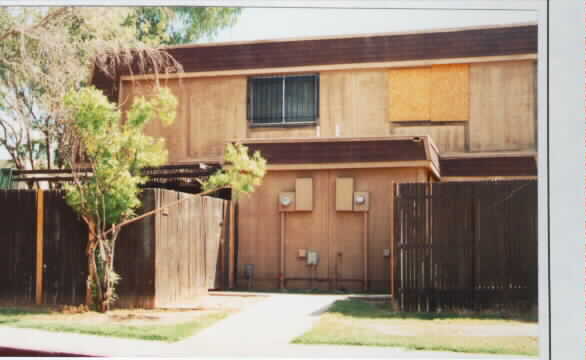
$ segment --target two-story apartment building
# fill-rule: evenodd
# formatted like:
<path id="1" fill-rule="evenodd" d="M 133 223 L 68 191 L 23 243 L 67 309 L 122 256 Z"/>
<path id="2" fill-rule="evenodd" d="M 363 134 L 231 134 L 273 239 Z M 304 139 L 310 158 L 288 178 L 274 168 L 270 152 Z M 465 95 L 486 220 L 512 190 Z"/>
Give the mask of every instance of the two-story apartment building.
<path id="1" fill-rule="evenodd" d="M 252 150 L 259 150 L 268 161 L 268 173 L 263 184 L 252 196 L 238 200 L 236 270 L 239 280 L 253 272 L 252 287 L 259 288 L 387 289 L 389 285 L 390 252 L 392 247 L 393 184 L 407 182 L 520 179 L 536 178 L 536 97 L 537 26 L 532 24 L 457 29 L 446 29 L 408 33 L 179 46 L 166 49 L 183 67 L 184 73 L 160 76 L 180 100 L 176 123 L 166 128 L 154 122 L 146 130 L 148 134 L 166 137 L 171 163 L 220 162 L 226 142 L 234 141 L 245 143 Z M 134 96 L 148 94 L 152 87 L 153 75 L 122 76 L 113 80 L 96 71 L 93 82 L 113 100 L 127 107 Z"/>

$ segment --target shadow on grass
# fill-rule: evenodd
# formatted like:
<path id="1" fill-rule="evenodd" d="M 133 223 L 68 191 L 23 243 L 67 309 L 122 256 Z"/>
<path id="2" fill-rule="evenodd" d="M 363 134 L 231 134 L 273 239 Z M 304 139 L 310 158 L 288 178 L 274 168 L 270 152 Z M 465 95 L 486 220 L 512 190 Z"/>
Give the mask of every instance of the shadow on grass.
<path id="1" fill-rule="evenodd" d="M 265 289 L 251 290 L 244 288 L 235 288 L 237 289 L 225 290 L 220 291 L 223 293 L 228 293 L 233 292 L 237 293 L 268 294 L 266 295 L 275 294 L 305 294 L 312 295 L 310 294 L 329 295 L 389 295 L 385 293 L 378 291 L 361 291 L 339 290 L 324 290 L 316 288 L 312 289 Z M 209 294 L 213 294 L 212 290 Z"/>
<path id="2" fill-rule="evenodd" d="M 50 309 L 43 307 L 0 307 L 0 325 L 13 325 L 19 322 L 25 317 L 29 315 L 46 314 L 51 313 Z"/>
<path id="3" fill-rule="evenodd" d="M 51 310 L 45 307 L 0 307 L 0 317 L 7 316 L 19 316 L 30 315 L 43 314 L 47 314 L 52 312 Z"/>
<path id="4" fill-rule="evenodd" d="M 434 313 L 422 312 L 401 312 L 393 311 L 390 303 L 370 303 L 362 300 L 352 299 L 336 301 L 328 310 L 327 313 L 336 314 L 357 318 L 374 319 L 411 319 L 424 320 L 447 319 L 502 320 L 513 320 L 527 322 L 537 322 L 537 315 L 532 313 L 525 313 L 502 311 L 492 311 L 474 312 L 470 311 Z"/>

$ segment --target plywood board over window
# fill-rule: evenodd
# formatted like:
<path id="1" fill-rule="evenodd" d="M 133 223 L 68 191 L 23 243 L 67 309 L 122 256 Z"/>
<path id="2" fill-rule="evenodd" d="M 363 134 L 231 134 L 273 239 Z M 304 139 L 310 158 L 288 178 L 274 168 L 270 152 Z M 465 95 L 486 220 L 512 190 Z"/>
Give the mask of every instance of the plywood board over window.
<path id="1" fill-rule="evenodd" d="M 389 70 L 389 117 L 390 121 L 429 121 L 431 118 L 430 110 L 431 102 L 431 67 L 422 67 L 418 68 L 405 68 Z"/>
<path id="2" fill-rule="evenodd" d="M 469 99 L 470 95 L 469 84 L 469 64 L 447 64 L 445 65 L 434 65 L 431 69 L 431 112 L 430 116 L 432 121 L 467 121 L 469 118 Z"/>

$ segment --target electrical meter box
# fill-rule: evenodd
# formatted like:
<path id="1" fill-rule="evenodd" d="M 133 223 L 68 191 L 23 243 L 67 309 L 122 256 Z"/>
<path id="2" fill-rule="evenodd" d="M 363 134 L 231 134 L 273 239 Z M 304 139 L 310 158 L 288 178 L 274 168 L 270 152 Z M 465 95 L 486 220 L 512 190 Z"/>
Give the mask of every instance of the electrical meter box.
<path id="1" fill-rule="evenodd" d="M 367 192 L 354 192 L 354 211 L 368 211 L 369 209 L 369 193 Z"/>
<path id="2" fill-rule="evenodd" d="M 279 211 L 283 211 L 287 212 L 291 211 L 295 211 L 296 207 L 295 202 L 295 193 L 293 192 L 281 192 L 279 195 Z"/>
<path id="3" fill-rule="evenodd" d="M 319 254 L 317 251 L 313 250 L 308 250 L 307 253 L 307 264 L 310 265 L 318 265 L 319 261 Z"/>

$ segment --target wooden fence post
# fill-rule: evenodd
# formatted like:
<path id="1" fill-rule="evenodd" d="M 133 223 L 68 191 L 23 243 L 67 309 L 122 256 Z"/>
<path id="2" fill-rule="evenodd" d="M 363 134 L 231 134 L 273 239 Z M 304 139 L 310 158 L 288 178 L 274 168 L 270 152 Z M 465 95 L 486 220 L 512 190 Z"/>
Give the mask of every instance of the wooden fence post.
<path id="1" fill-rule="evenodd" d="M 390 231 L 389 235 L 390 241 L 389 245 L 390 259 L 389 270 L 390 290 L 392 299 L 395 300 L 395 242 L 395 221 L 396 217 L 395 210 L 396 212 L 395 203 L 395 196 L 396 186 L 395 182 L 391 181 L 390 202 L 389 201 L 390 211 Z"/>
<path id="2" fill-rule="evenodd" d="M 43 255 L 44 249 L 44 193 L 42 189 L 37 189 L 36 198 L 36 236 L 36 271 L 35 302 L 38 306 L 43 303 L 43 281 L 44 259 Z"/>
<path id="3" fill-rule="evenodd" d="M 363 212 L 363 274 L 363 290 L 366 291 L 368 290 L 368 229 L 368 211 Z"/>
<path id="4" fill-rule="evenodd" d="M 235 228 L 236 224 L 235 217 L 235 201 L 233 198 L 230 202 L 230 221 L 229 244 L 229 267 L 228 265 L 229 273 L 228 280 L 230 289 L 233 289 L 235 284 L 234 270 L 234 264 L 235 258 L 234 260 L 235 250 L 234 248 L 235 244 Z"/>

